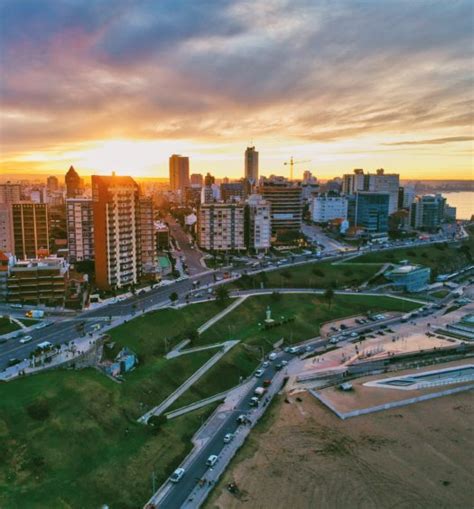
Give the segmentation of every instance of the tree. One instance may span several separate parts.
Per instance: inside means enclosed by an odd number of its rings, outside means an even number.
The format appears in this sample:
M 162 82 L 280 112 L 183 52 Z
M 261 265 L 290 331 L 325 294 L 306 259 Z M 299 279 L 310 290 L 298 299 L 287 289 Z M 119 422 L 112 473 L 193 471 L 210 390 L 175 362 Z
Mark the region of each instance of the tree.
M 176 292 L 172 292 L 169 297 L 169 298 L 173 304 L 179 299 L 177 298 L 179 298 L 177 293 Z
M 323 296 L 324 300 L 328 303 L 328 308 L 330 309 L 334 296 L 334 290 L 330 287 L 328 287 L 325 291 Z
M 196 329 L 192 329 L 194 330 L 190 330 L 187 334 L 187 338 L 191 341 L 189 342 L 193 343 L 199 338 L 199 334 L 197 330 Z
M 217 302 L 222 305 L 226 304 L 229 299 L 229 292 L 226 286 L 222 285 L 219 285 L 215 291 L 216 299 Z

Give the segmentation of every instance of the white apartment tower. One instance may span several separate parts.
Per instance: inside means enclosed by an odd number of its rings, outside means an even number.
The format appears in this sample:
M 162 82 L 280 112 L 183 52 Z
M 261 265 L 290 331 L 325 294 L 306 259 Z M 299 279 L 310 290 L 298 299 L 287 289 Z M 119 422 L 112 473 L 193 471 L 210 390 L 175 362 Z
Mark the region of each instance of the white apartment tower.
M 312 221 L 319 223 L 326 223 L 332 220 L 339 219 L 347 220 L 348 204 L 347 196 L 334 196 L 323 194 L 313 198 L 311 206 L 311 213 Z
M 247 201 L 246 218 L 246 239 L 247 247 L 256 251 L 269 249 L 271 245 L 271 207 L 270 202 L 264 200 L 262 196 L 257 194 L 249 196 Z
M 91 199 L 83 198 L 68 198 L 66 201 L 66 216 L 68 241 L 69 259 L 70 263 L 94 259 L 94 233 L 93 210 L 93 203 Z
M 212 251 L 220 251 L 241 250 L 245 249 L 244 222 L 244 205 L 239 203 L 205 203 L 200 206 L 198 214 L 198 243 L 201 248 Z

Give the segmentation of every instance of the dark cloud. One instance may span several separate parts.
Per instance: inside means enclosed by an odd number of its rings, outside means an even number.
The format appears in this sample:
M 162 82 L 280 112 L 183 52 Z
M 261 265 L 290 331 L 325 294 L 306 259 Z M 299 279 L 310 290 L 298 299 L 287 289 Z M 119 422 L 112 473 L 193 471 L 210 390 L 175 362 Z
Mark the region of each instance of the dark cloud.
M 474 136 L 454 136 L 452 137 L 438 138 L 432 139 L 411 141 L 407 141 L 387 143 L 382 144 L 388 146 L 413 145 L 432 145 L 452 143 L 471 141 L 474 140 Z
M 42 0 L 0 0 L 0 50 L 2 73 L 0 80 L 0 100 L 6 113 L 0 123 L 2 150 L 45 147 L 49 143 L 123 136 L 134 138 L 246 138 L 250 132 L 265 136 L 279 135 L 307 140 L 331 141 L 373 133 L 407 134 L 434 129 L 457 129 L 461 134 L 472 125 L 472 19 L 474 4 L 468 0 L 451 2 L 429 0 L 316 2 L 309 0 L 252 1 L 216 0 L 134 0 Z M 443 133 L 433 132 L 433 140 L 453 138 L 450 133 Z

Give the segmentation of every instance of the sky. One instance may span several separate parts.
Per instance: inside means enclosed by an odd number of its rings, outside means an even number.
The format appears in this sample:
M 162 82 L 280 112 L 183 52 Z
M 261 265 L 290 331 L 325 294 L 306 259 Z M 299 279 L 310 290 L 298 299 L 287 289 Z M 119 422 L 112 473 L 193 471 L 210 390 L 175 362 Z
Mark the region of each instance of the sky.
M 329 1 L 307 0 L 0 0 L 0 173 L 62 173 L 72 164 L 82 174 L 129 174 L 133 176 L 168 177 L 168 157 L 175 152 L 190 156 L 191 171 L 239 178 L 243 173 L 243 155 L 247 145 L 255 145 L 260 154 L 260 174 L 289 174 L 284 162 L 294 156 L 296 176 L 308 169 L 325 180 L 360 167 L 370 171 L 381 167 L 401 174 L 402 178 L 473 179 L 474 47 L 474 1 L 368 0 Z

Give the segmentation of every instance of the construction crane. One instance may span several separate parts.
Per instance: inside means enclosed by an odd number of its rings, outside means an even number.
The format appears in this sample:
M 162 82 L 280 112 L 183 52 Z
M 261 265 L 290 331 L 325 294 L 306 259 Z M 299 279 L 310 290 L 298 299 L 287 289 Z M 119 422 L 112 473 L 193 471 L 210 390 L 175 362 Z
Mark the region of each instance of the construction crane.
M 294 161 L 293 156 L 291 156 L 290 161 L 284 162 L 284 165 L 289 165 L 290 167 L 290 180 L 293 180 L 294 172 L 294 165 L 297 164 L 306 163 L 311 161 L 309 160 L 302 160 Z

